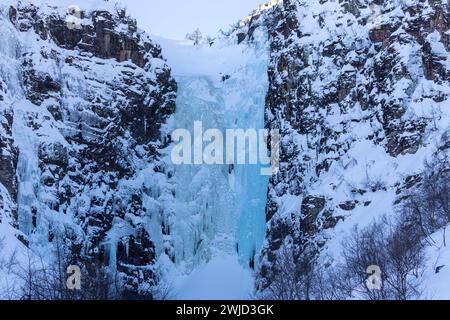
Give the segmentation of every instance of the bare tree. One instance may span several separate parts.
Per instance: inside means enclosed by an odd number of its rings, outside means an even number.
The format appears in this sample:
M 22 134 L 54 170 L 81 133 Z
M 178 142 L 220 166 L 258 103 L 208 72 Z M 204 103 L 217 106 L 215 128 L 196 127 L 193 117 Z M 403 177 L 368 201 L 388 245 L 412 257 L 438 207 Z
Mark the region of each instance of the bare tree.
M 17 252 L 15 249 L 10 255 L 6 255 L 4 251 L 5 247 L 5 239 L 0 237 L 0 273 L 7 275 L 2 280 L 3 287 L 0 288 L 0 298 L 5 299 L 11 300 L 15 300 L 21 298 L 18 295 L 19 289 L 19 285 L 15 278 L 10 278 L 9 275 L 12 275 L 18 264 L 17 257 Z
M 445 228 L 450 222 L 450 165 L 448 157 L 445 152 L 439 151 L 433 157 L 430 161 L 425 162 L 425 169 L 420 178 L 421 182 L 407 193 L 405 199 L 400 207 L 400 211 L 401 215 L 407 217 L 410 221 L 418 226 L 423 236 L 429 241 L 431 241 L 430 235 L 439 229 L 444 228 L 444 245 L 445 243 Z
M 388 265 L 389 269 L 385 280 L 391 290 L 390 295 L 397 300 L 404 300 L 416 298 L 420 296 L 420 274 L 424 265 L 424 248 L 420 234 L 417 226 L 409 223 L 401 219 L 395 225 L 389 224 L 385 227 L 390 228 L 387 239 L 386 244 L 387 257 L 389 258 Z
M 186 39 L 189 40 L 193 41 L 194 45 L 199 45 L 201 42 L 203 38 L 203 36 L 200 30 L 200 29 L 197 28 L 197 29 L 192 32 L 193 33 L 189 33 L 186 35 Z
M 263 299 L 278 300 L 299 300 L 301 295 L 300 293 L 298 273 L 297 272 L 292 247 L 284 244 L 281 247 L 278 252 L 274 267 L 274 272 L 270 286 L 265 291 L 263 294 Z
M 314 299 L 319 300 L 344 300 L 351 296 L 351 292 L 348 292 L 348 285 L 342 275 L 343 275 L 341 268 L 334 267 L 331 265 L 323 265 L 317 267 L 315 280 L 314 285 L 312 288 L 312 292 Z
M 362 230 L 356 228 L 352 231 L 352 235 L 343 242 L 343 263 L 338 266 L 341 277 L 338 278 L 339 286 L 347 295 L 362 299 L 377 300 L 400 300 L 413 299 L 420 296 L 420 274 L 424 265 L 424 247 L 417 226 L 401 220 L 393 221 L 383 218 L 382 220 L 374 223 Z M 381 287 L 373 289 L 365 284 L 370 275 L 366 272 L 370 266 L 376 266 L 381 272 Z
M 305 250 L 296 255 L 296 248 L 292 243 L 286 242 L 279 248 L 274 264 L 273 273 L 271 277 L 271 282 L 262 295 L 261 298 L 273 300 L 311 300 L 317 280 L 315 255 Z
M 115 295 L 111 272 L 96 261 L 93 261 L 87 257 L 81 258 L 74 249 L 73 234 L 70 229 L 62 228 L 62 230 L 52 230 L 52 240 L 44 253 L 37 250 L 27 249 L 26 258 L 26 262 L 22 264 L 18 264 L 12 273 L 15 277 L 21 280 L 21 287 L 18 291 L 20 295 L 20 299 L 27 300 L 100 300 L 110 299 L 116 297 Z M 79 267 L 81 272 L 82 286 L 81 290 L 73 290 L 67 286 L 68 275 L 67 273 L 68 267 L 74 265 Z
M 205 37 L 205 41 L 207 45 L 208 44 L 211 48 L 214 44 L 216 39 L 213 37 L 209 35 Z
M 341 277 L 336 280 L 340 281 L 339 287 L 349 296 L 357 296 L 365 299 L 374 300 L 382 300 L 387 299 L 386 287 L 379 288 L 381 290 L 370 290 L 366 285 L 366 280 L 368 279 L 367 268 L 371 266 L 378 266 L 382 270 L 387 270 L 387 260 L 386 251 L 382 249 L 385 247 L 385 231 L 380 223 L 374 223 L 362 231 L 355 227 L 352 231 L 351 236 L 344 240 L 343 245 L 343 252 L 342 254 L 344 262 L 338 266 Z

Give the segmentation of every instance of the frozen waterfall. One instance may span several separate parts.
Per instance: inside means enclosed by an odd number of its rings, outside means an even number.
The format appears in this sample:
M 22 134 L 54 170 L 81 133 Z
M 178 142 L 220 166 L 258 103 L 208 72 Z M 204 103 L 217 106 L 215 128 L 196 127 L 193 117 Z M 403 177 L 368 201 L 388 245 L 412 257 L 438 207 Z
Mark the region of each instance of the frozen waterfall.
M 23 138 L 18 140 L 19 141 L 20 152 L 18 162 L 18 172 L 19 187 L 17 199 L 18 209 L 18 217 L 19 227 L 21 231 L 28 235 L 31 233 L 37 215 L 36 192 L 35 188 L 38 177 L 38 166 L 37 161 L 31 152 L 26 151 L 33 145 L 28 137 L 26 129 L 17 125 L 18 121 L 14 121 L 14 136 Z M 23 115 L 22 110 L 23 103 L 19 103 L 16 101 L 23 101 L 24 94 L 23 92 L 19 74 L 20 66 L 19 58 L 21 54 L 21 45 L 17 31 L 13 28 L 11 24 L 4 22 L 6 7 L 0 7 L 0 39 L 2 39 L 2 44 L 0 47 L 0 80 L 4 80 L 6 87 L 6 100 L 2 102 L 1 110 L 10 108 L 14 105 L 14 114 L 16 119 Z
M 260 174 L 260 165 L 234 165 L 222 164 L 214 165 L 176 165 L 174 179 L 176 185 L 175 224 L 172 231 L 177 264 L 184 272 L 189 273 L 196 268 L 204 270 L 205 278 L 226 278 L 225 282 L 234 283 L 238 287 L 247 282 L 242 280 L 247 271 L 250 278 L 250 269 L 256 269 L 265 233 L 265 211 L 268 183 L 268 177 Z M 198 47 L 185 43 L 176 43 L 161 39 L 164 53 L 173 69 L 174 74 L 178 83 L 177 108 L 173 121 L 173 129 L 188 129 L 193 137 L 194 122 L 201 121 L 203 130 L 218 129 L 223 133 L 228 129 L 264 129 L 264 121 L 265 99 L 268 87 L 267 67 L 268 53 L 267 48 L 250 45 L 231 45 L 219 44 L 220 48 Z M 220 284 L 210 285 L 211 293 L 215 296 L 213 290 L 229 292 L 226 288 L 220 288 Z M 208 289 L 200 283 L 202 293 L 206 296 Z M 194 281 L 188 279 L 179 287 L 190 288 L 185 284 Z M 230 261 L 230 269 L 223 265 L 223 261 Z M 191 277 L 201 278 L 196 270 Z M 239 296 L 224 293 L 224 298 Z M 236 271 L 236 265 L 240 265 L 243 271 Z M 189 294 L 183 292 L 182 297 L 189 298 Z M 247 290 L 251 290 L 251 285 L 244 285 Z M 197 293 L 191 296 L 201 298 Z

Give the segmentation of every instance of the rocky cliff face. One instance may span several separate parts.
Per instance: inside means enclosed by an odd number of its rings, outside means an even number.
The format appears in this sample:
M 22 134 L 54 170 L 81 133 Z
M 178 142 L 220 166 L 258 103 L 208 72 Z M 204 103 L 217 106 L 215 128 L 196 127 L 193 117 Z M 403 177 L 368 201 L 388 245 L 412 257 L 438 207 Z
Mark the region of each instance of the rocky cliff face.
M 161 161 L 159 150 L 167 145 L 169 132 L 164 131 L 165 124 L 175 109 L 176 84 L 162 56 L 160 47 L 136 27 L 136 21 L 128 17 L 124 10 L 108 2 L 98 1 L 76 12 L 71 12 L 66 8 L 15 0 L 9 5 L 2 5 L 0 39 L 7 44 L 0 49 L 0 203 L 1 217 L 8 216 L 8 221 L 19 228 L 27 244 L 52 244 L 55 234 L 64 230 L 72 235 L 67 241 L 72 250 L 73 262 L 81 261 L 93 272 L 105 266 L 118 271 L 125 283 L 124 296 L 151 295 L 141 290 L 144 285 L 154 283 L 152 265 L 155 261 L 156 250 L 154 241 L 149 231 L 149 220 L 159 221 L 164 214 L 158 205 L 160 198 L 171 197 L 171 190 L 165 186 L 167 166 Z M 143 205 L 144 201 L 154 201 L 154 211 L 148 211 Z M 145 179 L 157 181 L 148 186 Z
M 16 227 L 17 217 L 17 212 L 13 200 L 17 194 L 17 178 L 15 175 L 15 169 L 17 165 L 18 149 L 13 145 L 12 132 L 12 113 L 6 110 L 2 110 L 1 118 L 0 141 L 0 148 L 2 152 L 0 156 L 0 161 L 1 165 L 0 170 L 0 187 L 2 188 L 0 194 L 0 221 L 7 218 L 9 223 L 13 223 Z M 0 101 L 4 98 L 0 96 Z
M 339 239 L 339 231 L 359 220 L 362 224 L 376 216 L 375 212 L 388 213 L 393 211 L 397 187 L 419 172 L 424 158 L 438 148 L 447 148 L 445 134 L 448 130 L 449 54 L 449 10 L 447 1 L 370 1 L 366 0 L 310 1 L 286 0 L 270 10 L 251 19 L 240 34 L 240 41 L 251 40 L 252 29 L 267 25 L 271 44 L 270 87 L 267 97 L 266 126 L 271 129 L 280 129 L 282 134 L 280 172 L 271 179 L 267 209 L 268 228 L 258 286 L 260 291 L 270 285 L 277 259 L 277 252 L 283 244 L 294 244 L 296 261 L 306 261 L 303 265 L 305 274 L 313 267 L 319 253 L 328 253 L 329 239 Z

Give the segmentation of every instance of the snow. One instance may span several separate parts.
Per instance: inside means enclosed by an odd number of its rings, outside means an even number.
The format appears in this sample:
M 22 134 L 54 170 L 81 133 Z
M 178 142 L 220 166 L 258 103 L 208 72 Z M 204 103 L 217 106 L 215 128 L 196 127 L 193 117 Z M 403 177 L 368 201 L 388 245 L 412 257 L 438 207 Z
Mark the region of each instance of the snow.
M 424 283 L 424 295 L 426 299 L 443 300 L 448 300 L 450 296 L 450 287 L 449 283 L 450 275 L 450 252 L 449 248 L 450 242 L 450 235 L 448 231 L 441 230 L 431 236 L 432 241 L 426 250 L 427 266 L 422 276 Z
M 192 41 L 182 41 L 170 40 L 156 36 L 152 38 L 163 48 L 163 55 L 167 60 L 175 76 L 190 76 L 194 75 L 201 76 L 208 76 L 215 80 L 220 80 L 220 74 L 225 75 L 236 71 L 236 66 L 242 63 L 242 46 L 228 44 L 221 41 L 217 41 L 218 43 L 211 47 L 206 45 L 193 46 Z
M 0 299 L 20 299 L 19 292 L 19 288 L 23 285 L 22 280 L 17 274 L 18 270 L 17 265 L 25 266 L 29 257 L 33 259 L 33 254 L 25 245 L 18 241 L 18 235 L 24 236 L 21 232 L 12 227 L 4 217 L 2 217 L 3 212 L 0 212 Z M 2 186 L 0 183 L 0 194 L 3 193 Z M 9 265 L 10 261 L 13 264 Z
M 251 298 L 253 291 L 253 280 L 252 273 L 247 269 L 242 267 L 235 255 L 229 255 L 222 253 L 213 256 L 209 262 L 200 264 L 189 276 L 179 277 L 174 284 L 175 299 L 180 300 L 247 300 Z
M 118 5 L 119 1 L 97 0 L 79 0 L 75 1 L 71 0 L 23 0 L 21 1 L 24 5 L 27 2 L 32 4 L 35 6 L 40 8 L 40 10 L 46 10 L 47 12 L 57 10 L 61 13 L 63 12 L 67 12 L 68 8 L 76 5 L 82 10 L 88 12 L 105 10 L 108 11 L 112 11 L 116 9 Z M 2 0 L 0 7 L 8 8 L 12 5 L 17 5 L 17 0 Z

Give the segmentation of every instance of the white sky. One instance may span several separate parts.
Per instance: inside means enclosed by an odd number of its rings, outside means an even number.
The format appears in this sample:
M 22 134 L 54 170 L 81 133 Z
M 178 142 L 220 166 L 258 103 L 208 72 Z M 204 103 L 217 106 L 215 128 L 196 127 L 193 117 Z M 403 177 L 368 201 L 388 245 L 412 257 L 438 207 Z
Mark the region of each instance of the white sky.
M 138 26 L 151 34 L 161 36 L 166 38 L 179 40 L 184 39 L 186 33 L 191 32 L 199 27 L 203 34 L 214 34 L 221 29 L 227 30 L 230 25 L 238 21 L 246 16 L 261 3 L 267 2 L 264 0 L 120 0 L 127 8 L 129 13 L 138 20 Z

